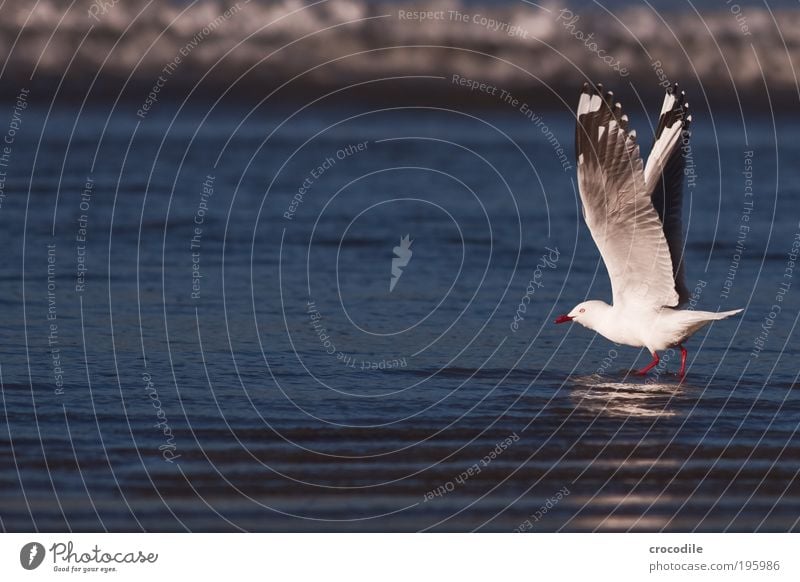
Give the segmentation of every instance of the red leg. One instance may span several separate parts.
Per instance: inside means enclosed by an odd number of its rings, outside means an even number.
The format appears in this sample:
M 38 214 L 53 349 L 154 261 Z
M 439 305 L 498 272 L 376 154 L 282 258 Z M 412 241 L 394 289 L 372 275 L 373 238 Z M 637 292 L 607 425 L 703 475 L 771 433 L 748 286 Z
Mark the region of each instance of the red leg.
M 658 354 L 655 352 L 653 352 L 653 358 L 649 364 L 640 370 L 636 371 L 636 374 L 641 375 L 646 375 L 648 371 L 649 371 L 653 368 L 658 365 L 660 360 Z
M 679 376 L 682 380 L 685 376 L 686 368 L 686 363 L 688 352 L 684 346 L 680 345 L 681 353 L 681 364 L 679 374 Z

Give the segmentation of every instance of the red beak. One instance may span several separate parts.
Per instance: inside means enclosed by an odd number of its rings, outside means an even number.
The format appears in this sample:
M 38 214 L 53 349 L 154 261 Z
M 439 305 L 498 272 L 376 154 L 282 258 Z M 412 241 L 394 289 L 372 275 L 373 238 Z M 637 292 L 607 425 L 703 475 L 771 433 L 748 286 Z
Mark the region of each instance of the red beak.
M 554 323 L 559 324 L 569 322 L 573 320 L 573 318 L 568 315 L 561 315 L 554 320 Z

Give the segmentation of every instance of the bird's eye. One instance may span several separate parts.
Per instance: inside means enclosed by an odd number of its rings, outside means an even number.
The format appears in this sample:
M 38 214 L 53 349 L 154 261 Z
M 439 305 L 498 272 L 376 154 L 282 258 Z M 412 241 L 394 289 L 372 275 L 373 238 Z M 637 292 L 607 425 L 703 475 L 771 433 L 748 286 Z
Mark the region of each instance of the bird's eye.
M 579 311 L 579 313 L 583 313 L 585 312 L 585 308 L 581 308 Z

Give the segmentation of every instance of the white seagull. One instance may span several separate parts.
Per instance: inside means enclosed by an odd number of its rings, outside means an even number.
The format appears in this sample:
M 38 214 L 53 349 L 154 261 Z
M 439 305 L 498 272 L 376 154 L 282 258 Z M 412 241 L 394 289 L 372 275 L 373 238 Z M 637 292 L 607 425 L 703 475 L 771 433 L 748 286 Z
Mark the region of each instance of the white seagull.
M 583 88 L 576 114 L 576 140 L 577 172 L 584 217 L 608 271 L 612 287 L 613 305 L 595 300 L 580 303 L 567 314 L 556 318 L 555 323 L 574 321 L 619 344 L 648 348 L 653 360 L 636 374 L 644 375 L 659 363 L 659 351 L 678 346 L 681 351 L 680 377 L 685 377 L 687 352 L 682 344 L 702 327 L 713 321 L 728 318 L 743 310 L 712 312 L 677 309 L 690 298 L 684 275 L 682 218 L 681 214 L 684 160 L 681 148 L 688 143 L 691 118 L 683 91 L 679 93 L 677 84 L 667 89 L 651 152 L 645 165 L 641 158 L 634 130 L 628 131 L 628 118 L 611 92 L 603 93 L 602 84 L 595 89 L 587 83 Z

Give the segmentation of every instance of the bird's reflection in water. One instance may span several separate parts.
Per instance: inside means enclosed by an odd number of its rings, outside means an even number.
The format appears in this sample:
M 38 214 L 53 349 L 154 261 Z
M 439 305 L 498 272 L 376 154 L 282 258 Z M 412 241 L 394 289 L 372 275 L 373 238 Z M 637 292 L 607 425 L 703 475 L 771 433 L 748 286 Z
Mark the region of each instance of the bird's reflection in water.
M 570 396 L 575 404 L 576 409 L 597 416 L 603 415 L 621 417 L 655 418 L 675 416 L 679 413 L 674 401 L 686 392 L 686 385 L 673 376 L 641 378 L 622 373 L 618 377 L 597 375 L 574 377 L 571 381 L 572 386 Z

